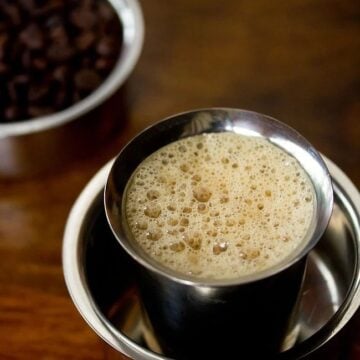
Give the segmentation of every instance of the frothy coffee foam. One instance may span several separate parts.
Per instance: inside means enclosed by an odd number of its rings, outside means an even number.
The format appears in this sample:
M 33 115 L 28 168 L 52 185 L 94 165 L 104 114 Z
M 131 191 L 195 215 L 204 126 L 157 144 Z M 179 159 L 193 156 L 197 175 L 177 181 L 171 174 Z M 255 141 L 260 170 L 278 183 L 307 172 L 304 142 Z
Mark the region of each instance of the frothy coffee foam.
M 307 231 L 314 211 L 313 188 L 309 178 L 296 160 L 280 149 L 264 139 L 249 137 L 232 133 L 215 133 L 195 136 L 173 142 L 152 154 L 139 165 L 128 184 L 125 208 L 128 224 L 135 239 L 149 255 L 164 265 L 180 272 L 203 278 L 230 279 L 257 272 L 277 264 L 299 246 Z

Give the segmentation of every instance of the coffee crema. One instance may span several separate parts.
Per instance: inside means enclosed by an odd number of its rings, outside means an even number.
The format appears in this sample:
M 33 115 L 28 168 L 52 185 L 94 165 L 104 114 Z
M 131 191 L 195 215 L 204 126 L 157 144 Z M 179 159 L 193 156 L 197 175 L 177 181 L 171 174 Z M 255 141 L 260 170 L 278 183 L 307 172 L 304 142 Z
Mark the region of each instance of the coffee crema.
M 304 170 L 294 158 L 265 139 L 224 132 L 193 136 L 173 142 L 153 153 L 138 166 L 127 185 L 125 203 L 125 213 L 128 225 L 135 241 L 153 258 L 165 266 L 187 275 L 210 279 L 232 279 L 262 271 L 275 265 L 292 253 L 302 243 L 310 224 L 314 210 L 314 192 L 312 184 Z

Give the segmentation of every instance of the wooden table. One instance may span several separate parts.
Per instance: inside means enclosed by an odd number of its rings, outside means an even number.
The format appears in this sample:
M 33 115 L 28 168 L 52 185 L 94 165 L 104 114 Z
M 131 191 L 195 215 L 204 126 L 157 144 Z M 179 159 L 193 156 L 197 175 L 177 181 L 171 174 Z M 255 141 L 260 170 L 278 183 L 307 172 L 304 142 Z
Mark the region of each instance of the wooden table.
M 154 0 L 142 2 L 146 26 L 146 41 L 140 61 L 128 82 L 126 102 L 129 114 L 126 127 L 105 146 L 99 147 L 96 154 L 32 179 L 0 182 L 0 359 L 107 359 L 111 356 L 108 347 L 100 340 L 79 315 L 68 295 L 62 275 L 61 252 L 63 229 L 70 208 L 80 191 L 102 164 L 115 155 L 129 138 L 145 126 L 168 115 L 192 108 L 223 106 L 250 109 L 271 115 L 293 126 L 343 169 L 359 188 L 360 184 L 360 7 L 358 0 L 297 0 L 279 1 L 257 0 Z M 360 321 L 357 315 L 347 329 L 343 356 L 351 360 L 360 359 Z

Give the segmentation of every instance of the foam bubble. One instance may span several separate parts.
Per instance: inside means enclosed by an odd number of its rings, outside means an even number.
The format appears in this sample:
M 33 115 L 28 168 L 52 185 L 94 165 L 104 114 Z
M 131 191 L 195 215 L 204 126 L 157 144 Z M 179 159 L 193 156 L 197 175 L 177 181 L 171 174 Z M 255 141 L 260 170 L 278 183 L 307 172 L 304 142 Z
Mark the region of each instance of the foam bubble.
M 314 194 L 312 185 L 307 175 L 298 163 L 286 153 L 266 140 L 229 133 L 219 133 L 194 136 L 171 143 L 144 160 L 135 171 L 127 187 L 125 210 L 129 227 L 139 245 L 151 256 L 166 266 L 183 273 L 204 278 L 234 278 L 260 271 L 275 265 L 296 249 L 301 243 L 309 226 L 314 209 Z

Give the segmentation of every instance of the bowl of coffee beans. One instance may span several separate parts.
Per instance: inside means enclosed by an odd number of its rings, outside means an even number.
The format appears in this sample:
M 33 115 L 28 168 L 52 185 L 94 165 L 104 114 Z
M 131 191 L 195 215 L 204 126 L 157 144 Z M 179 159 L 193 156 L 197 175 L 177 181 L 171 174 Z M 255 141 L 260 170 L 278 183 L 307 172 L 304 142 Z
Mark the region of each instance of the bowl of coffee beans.
M 104 110 L 103 105 L 111 100 L 121 87 L 134 67 L 141 51 L 143 38 L 143 23 L 141 10 L 136 0 L 2 0 L 0 4 L 0 155 L 2 159 L 0 166 L 0 175 L 11 176 L 38 172 L 38 170 L 49 166 L 53 167 L 56 159 L 61 158 L 60 153 L 64 153 L 64 143 L 78 143 L 83 150 L 95 142 L 89 135 L 103 136 L 107 133 L 111 132 L 114 124 L 110 124 L 109 114 L 117 112 L 117 122 L 121 122 L 118 108 Z M 72 158 L 77 150 L 72 148 Z M 76 139 L 81 138 L 80 144 Z

